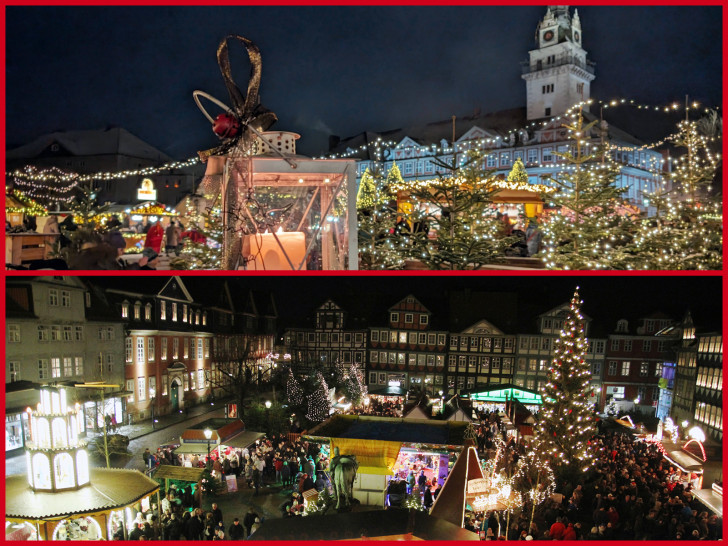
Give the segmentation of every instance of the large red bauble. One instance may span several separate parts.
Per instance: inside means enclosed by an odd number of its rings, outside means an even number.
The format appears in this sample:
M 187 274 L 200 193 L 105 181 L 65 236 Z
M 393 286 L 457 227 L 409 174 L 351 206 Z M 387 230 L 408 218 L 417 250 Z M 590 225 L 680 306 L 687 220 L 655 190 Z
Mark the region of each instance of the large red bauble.
M 216 118 L 213 124 L 213 132 L 221 138 L 231 138 L 237 135 L 240 129 L 240 123 L 235 117 L 229 114 L 219 114 Z

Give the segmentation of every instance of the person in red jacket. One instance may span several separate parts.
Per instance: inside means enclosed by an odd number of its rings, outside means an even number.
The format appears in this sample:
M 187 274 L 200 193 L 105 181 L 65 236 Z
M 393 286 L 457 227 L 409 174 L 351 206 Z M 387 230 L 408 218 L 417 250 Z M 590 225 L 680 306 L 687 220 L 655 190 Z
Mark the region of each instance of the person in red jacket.
M 557 517 L 555 523 L 551 526 L 549 531 L 549 535 L 552 540 L 563 540 L 564 534 L 566 528 L 562 522 L 561 517 Z
M 563 540 L 576 540 L 577 538 L 576 532 L 573 524 L 569 523 L 565 530 L 563 534 Z
M 147 248 L 152 248 L 158 255 L 161 251 L 161 247 L 164 236 L 164 228 L 162 227 L 160 222 L 156 222 L 149 230 L 147 233 L 144 246 Z

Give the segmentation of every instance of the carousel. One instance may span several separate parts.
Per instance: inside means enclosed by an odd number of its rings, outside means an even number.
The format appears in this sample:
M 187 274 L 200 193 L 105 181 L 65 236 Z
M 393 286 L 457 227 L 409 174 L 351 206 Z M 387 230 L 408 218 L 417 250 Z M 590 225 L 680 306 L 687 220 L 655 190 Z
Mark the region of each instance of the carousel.
M 68 406 L 64 388 L 45 387 L 40 390 L 41 400 L 30 419 L 31 441 L 26 444 L 27 475 L 6 476 L 6 540 L 99 540 L 126 539 L 138 514 L 149 510 L 152 497 L 157 496 L 155 502 L 159 504 L 159 484 L 136 470 L 89 468 L 89 456 L 79 435 L 83 425 L 80 405 Z

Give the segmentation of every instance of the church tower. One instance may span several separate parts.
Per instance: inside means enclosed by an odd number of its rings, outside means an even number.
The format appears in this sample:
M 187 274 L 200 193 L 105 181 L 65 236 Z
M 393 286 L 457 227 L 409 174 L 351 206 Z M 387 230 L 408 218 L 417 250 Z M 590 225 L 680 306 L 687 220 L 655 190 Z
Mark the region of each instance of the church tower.
M 536 32 L 536 49 L 529 51 L 529 61 L 524 62 L 522 78 L 526 81 L 527 91 L 527 120 L 532 120 L 560 115 L 575 104 L 590 99 L 590 83 L 594 78 L 594 63 L 587 60 L 587 53 L 582 47 L 582 35 L 580 21 L 577 10 L 570 16 L 568 6 L 548 6 L 546 14 L 538 25 Z

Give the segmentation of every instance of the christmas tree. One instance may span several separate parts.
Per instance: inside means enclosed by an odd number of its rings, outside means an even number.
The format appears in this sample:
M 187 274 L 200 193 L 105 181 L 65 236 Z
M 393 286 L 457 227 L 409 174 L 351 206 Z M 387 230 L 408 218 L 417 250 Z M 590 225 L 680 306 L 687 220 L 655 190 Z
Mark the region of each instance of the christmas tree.
M 584 471 L 589 469 L 595 457 L 594 448 L 590 442 L 596 431 L 594 419 L 589 401 L 591 370 L 585 359 L 588 345 L 584 329 L 584 321 L 580 311 L 581 305 L 577 287 L 569 307 L 560 336 L 556 339 L 554 347 L 555 355 L 548 373 L 547 382 L 542 391 L 543 403 L 537 428 L 537 442 L 539 455 L 554 466 L 571 472 Z
M 387 194 L 390 198 L 396 198 L 396 192 L 394 189 L 396 186 L 404 182 L 401 172 L 395 161 L 392 166 L 389 170 L 386 179 L 386 183 L 384 189 Z
M 328 418 L 329 414 L 330 406 L 328 386 L 320 370 L 316 377 L 316 387 L 313 393 L 307 397 L 308 405 L 308 410 L 306 416 L 307 419 L 313 422 L 320 422 Z
M 651 194 L 645 194 L 645 199 L 655 211 L 655 215 L 640 222 L 633 243 L 634 258 L 633 265 L 635 269 L 703 270 L 722 268 L 723 249 L 722 232 L 722 194 L 713 191 L 712 185 L 715 179 L 719 164 L 709 147 L 709 136 L 700 133 L 699 127 L 715 125 L 716 120 L 709 124 L 686 120 L 679 124 L 679 131 L 675 139 L 675 144 L 685 149 L 686 153 L 677 159 L 675 167 L 670 174 L 671 182 Z
M 547 460 L 543 457 L 544 453 L 539 448 L 538 439 L 526 454 L 520 458 L 512 482 L 512 488 L 520 495 L 523 506 L 531 508 L 530 522 L 533 522 L 536 507 L 549 498 L 555 489 L 555 476 Z
M 521 159 L 517 158 L 510 172 L 507 177 L 507 182 L 526 184 L 528 183 L 528 174 L 525 168 Z
M 60 255 L 71 265 L 80 254 L 86 244 L 96 245 L 102 241 L 101 227 L 97 222 L 97 218 L 108 209 L 108 205 L 100 205 L 92 181 L 78 187 L 78 192 L 70 206 L 77 229 L 71 231 L 61 228 L 62 234 L 70 240 L 70 245 L 60 251 Z
M 565 169 L 556 177 L 549 180 L 558 187 L 556 193 L 544 195 L 544 199 L 553 207 L 543 223 L 543 250 L 539 253 L 548 269 L 627 269 L 631 258 L 627 244 L 632 239 L 629 232 L 631 225 L 622 197 L 623 189 L 616 187 L 616 179 L 620 172 L 620 167 L 612 161 L 604 146 L 593 147 L 593 152 L 588 151 L 587 138 L 596 121 L 584 125 L 580 110 L 573 125 L 566 125 L 576 152 L 554 153 L 565 161 Z
M 299 406 L 303 401 L 303 391 L 300 385 L 296 379 L 291 369 L 290 368 L 286 384 L 286 393 L 288 401 L 292 406 Z
M 223 237 L 222 214 L 220 207 L 214 205 L 218 202 L 210 196 L 206 196 L 206 202 L 213 202 L 212 206 L 205 206 L 202 210 L 193 205 L 193 201 L 188 198 L 186 203 L 187 213 L 186 217 L 189 222 L 188 229 L 195 235 L 184 239 L 184 244 L 182 256 L 171 259 L 170 264 L 170 269 L 216 270 L 222 268 L 222 247 Z
M 505 251 L 516 239 L 503 236 L 501 223 L 496 219 L 492 203 L 494 194 L 498 191 L 490 174 L 482 169 L 482 156 L 474 151 L 469 151 L 459 166 L 438 160 L 432 162 L 449 172 L 444 176 L 439 173 L 438 180 L 427 184 L 413 183 L 407 187 L 409 195 L 423 207 L 411 214 L 412 225 L 423 225 L 433 227 L 436 236 L 432 240 L 428 235 L 429 228 L 413 231 L 409 245 L 411 257 L 421 261 L 430 269 L 449 269 L 453 270 L 478 269 L 501 260 Z
M 362 176 L 357 200 L 358 222 L 359 226 L 358 241 L 360 264 L 361 269 L 401 269 L 404 264 L 404 243 L 397 229 L 397 210 L 392 205 L 392 199 L 381 174 L 377 172 L 372 173 L 367 169 Z M 390 169 L 390 174 L 387 178 L 397 178 Z
M 363 374 L 356 364 L 357 363 L 352 363 L 349 368 L 344 385 L 344 390 L 347 397 L 354 406 L 358 406 L 366 395 L 367 389 L 364 380 Z

